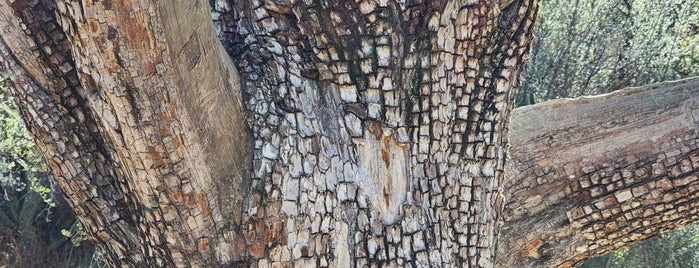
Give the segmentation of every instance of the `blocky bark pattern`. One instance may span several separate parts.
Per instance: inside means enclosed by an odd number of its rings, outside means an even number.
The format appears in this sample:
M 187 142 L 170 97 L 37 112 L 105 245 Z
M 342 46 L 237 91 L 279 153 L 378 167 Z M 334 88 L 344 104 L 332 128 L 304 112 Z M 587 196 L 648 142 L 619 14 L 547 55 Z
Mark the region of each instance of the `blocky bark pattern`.
M 570 266 L 581 260 L 695 220 L 698 111 L 696 79 L 667 84 L 668 91 L 635 90 L 614 95 L 624 101 L 570 110 L 563 101 L 515 115 L 513 160 L 506 171 L 512 176 L 501 191 L 507 120 L 513 91 L 530 41 L 537 1 L 502 2 L 474 1 L 361 1 L 337 3 L 310 1 L 213 1 L 216 31 L 242 71 L 242 99 L 235 69 L 216 41 L 210 25 L 208 7 L 200 1 L 160 2 L 21 1 L 0 3 L 0 73 L 7 78 L 23 114 L 59 183 L 90 234 L 116 266 L 295 265 L 303 266 L 444 265 L 493 266 L 496 226 L 503 193 L 508 196 L 502 232 L 498 235 L 498 264 L 509 267 L 527 265 Z M 544 109 L 555 110 L 554 117 L 537 117 Z M 254 135 L 249 140 L 243 123 L 246 119 Z M 614 119 L 598 125 L 600 113 Z M 574 120 L 560 115 L 577 112 Z M 626 113 L 641 107 L 642 113 Z
M 560 100 L 515 110 L 512 117 L 510 158 L 507 165 L 506 196 L 508 202 L 505 208 L 498 246 L 498 266 L 569 267 L 589 257 L 602 254 L 686 225 L 698 219 L 699 167 L 699 78 L 685 80 L 629 89 L 609 95 L 571 100 Z
M 533 20 L 536 16 L 536 1 L 522 1 L 508 6 L 486 1 L 308 1 L 214 1 L 215 26 L 240 70 L 254 137 L 252 197 L 246 207 L 245 251 L 239 251 L 236 260 L 252 259 L 254 266 L 264 267 L 280 265 L 339 267 L 379 265 L 463 265 L 488 267 L 493 265 L 495 224 L 502 201 L 500 193 L 506 138 L 504 127 L 524 56 L 528 50 Z
M 246 176 L 248 142 L 235 70 L 213 31 L 208 5 L 168 2 L 157 4 L 146 1 L 103 1 L 19 1 L 12 3 L 4 1 L 0 5 L 2 41 L 1 75 L 7 79 L 28 126 L 38 142 L 54 175 L 86 230 L 115 266 L 200 266 L 217 264 L 214 249 L 231 247 L 234 230 L 241 216 L 240 204 L 248 189 L 242 181 Z M 188 25 L 179 25 L 178 17 L 188 17 Z
M 0 3 L 1 23 L 3 42 L 0 48 L 3 75 L 15 95 L 24 96 L 16 100 L 27 126 L 37 142 L 53 172 L 54 177 L 67 194 L 67 199 L 90 233 L 105 236 L 135 237 L 130 201 L 123 193 L 117 173 L 111 168 L 115 165 L 112 156 L 113 150 L 104 140 L 89 108 L 82 105 L 84 94 L 78 78 L 70 52 L 70 47 L 53 13 L 55 6 L 37 1 L 24 3 L 16 2 L 11 5 L 6 2 Z M 118 259 L 117 255 L 125 253 L 118 248 L 109 257 Z M 103 246 L 109 242 L 96 240 Z M 110 228 L 99 228 L 109 224 Z M 15 49 L 9 50 L 13 44 Z
M 272 265 L 324 266 L 413 265 L 463 265 L 488 267 L 493 266 L 495 227 L 502 200 L 500 192 L 507 139 L 505 127 L 523 59 L 529 48 L 537 5 L 535 0 L 502 3 L 489 1 L 265 1 L 213 1 L 215 11 L 211 15 L 205 1 L 67 1 L 7 1 L 0 4 L 2 30 L 2 71 L 63 190 L 89 233 L 116 266 L 208 266 L 246 264 L 264 267 Z M 210 15 L 242 74 L 241 86 L 232 63 L 215 38 Z M 242 123 L 246 121 L 253 133 L 250 140 Z

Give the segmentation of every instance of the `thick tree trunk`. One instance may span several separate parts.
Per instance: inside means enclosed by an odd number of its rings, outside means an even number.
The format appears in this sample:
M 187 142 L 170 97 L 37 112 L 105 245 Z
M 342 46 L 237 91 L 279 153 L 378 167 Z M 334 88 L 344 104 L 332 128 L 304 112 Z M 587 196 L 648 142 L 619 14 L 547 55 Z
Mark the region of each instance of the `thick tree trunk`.
M 34 1 L 0 2 L 0 72 L 8 82 L 26 120 L 62 189 L 88 232 L 115 266 L 213 266 L 238 263 L 264 267 L 277 264 L 302 266 L 433 265 L 493 266 L 496 224 L 502 203 L 501 187 L 507 139 L 506 127 L 515 87 L 530 43 L 537 6 L 536 0 L 495 2 L 489 1 L 214 1 L 216 28 L 239 69 L 241 85 L 231 61 L 223 51 L 212 28 L 209 8 L 204 1 Z
M 494 2 L 486 1 L 213 1 L 214 13 L 204 1 L 35 1 L 0 2 L 0 74 L 7 79 L 27 124 L 46 157 L 54 175 L 90 236 L 116 266 L 215 266 L 239 264 L 266 267 L 272 265 L 321 266 L 494 266 L 496 259 L 504 266 L 517 267 L 525 264 L 566 265 L 693 220 L 697 157 L 697 79 L 677 82 L 664 91 L 637 90 L 568 104 L 564 101 L 524 109 L 514 118 L 512 160 L 506 171 L 504 166 L 509 111 L 537 11 L 535 0 Z M 496 227 L 505 193 L 509 197 L 501 233 Z M 503 173 L 511 174 L 503 192 Z M 216 39 L 217 32 L 233 61 Z M 612 119 L 600 125 L 600 114 Z
M 86 230 L 115 266 L 200 266 L 220 263 L 213 251 L 235 243 L 233 235 L 240 221 L 242 201 L 247 192 L 246 181 L 250 150 L 248 134 L 245 127 L 237 74 L 213 30 L 208 4 L 168 0 L 158 4 L 147 1 L 84 2 L 76 1 L 0 1 L 0 69 L 6 78 L 28 127 L 45 156 L 54 176 Z
M 536 2 L 524 1 L 500 9 L 499 3 L 455 1 L 417 1 L 411 4 L 387 1 L 267 3 L 238 1 L 231 6 L 219 3 L 216 7 L 222 36 L 241 71 L 254 138 L 252 196 L 247 207 L 247 254 L 240 257 L 261 266 L 272 263 L 348 267 L 380 264 L 425 266 L 436 265 L 492 266 L 494 251 L 494 234 L 501 201 L 500 191 L 506 136 L 504 132 L 512 95 L 530 39 Z
M 580 261 L 684 226 L 699 219 L 699 77 L 620 91 L 611 94 L 570 100 L 558 100 L 514 110 L 512 118 L 510 158 L 506 167 L 507 179 L 505 185 L 507 203 L 505 207 L 498 248 L 498 265 L 505 267 L 535 266 L 540 267 L 568 267 Z

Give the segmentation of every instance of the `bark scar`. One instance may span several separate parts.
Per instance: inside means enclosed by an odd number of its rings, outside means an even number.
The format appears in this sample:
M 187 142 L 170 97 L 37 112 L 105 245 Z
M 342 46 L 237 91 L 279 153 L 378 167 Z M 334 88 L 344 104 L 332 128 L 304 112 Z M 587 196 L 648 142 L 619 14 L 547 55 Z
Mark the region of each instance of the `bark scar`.
M 390 196 L 385 186 L 383 189 L 383 195 L 386 206 L 390 206 Z

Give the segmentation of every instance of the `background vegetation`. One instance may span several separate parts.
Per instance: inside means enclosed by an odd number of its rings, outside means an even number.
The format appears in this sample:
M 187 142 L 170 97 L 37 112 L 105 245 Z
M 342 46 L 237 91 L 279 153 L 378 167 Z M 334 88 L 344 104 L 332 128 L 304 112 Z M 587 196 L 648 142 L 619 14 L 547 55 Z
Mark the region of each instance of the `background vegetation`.
M 628 87 L 699 75 L 699 0 L 543 0 L 531 54 L 524 72 L 524 80 L 516 100 L 518 106 L 533 104 L 550 99 L 600 94 Z M 48 180 L 45 166 L 27 133 L 7 92 L 0 80 L 0 267 L 93 267 L 104 266 L 94 248 L 85 238 L 71 211 L 56 188 Z M 699 267 L 699 225 L 694 225 L 679 231 L 588 261 L 583 267 Z
M 96 266 L 101 263 L 98 258 L 93 258 L 94 247 L 88 243 L 82 243 L 86 238 L 69 207 L 56 187 L 51 183 L 44 162 L 25 128 L 5 86 L 0 82 L 0 267 L 77 267 Z
M 524 81 L 519 91 L 517 102 L 518 106 L 536 103 L 550 99 L 607 93 L 621 88 L 689 77 L 699 75 L 699 1 L 691 0 L 543 0 L 535 31 L 536 37 L 532 47 L 532 52 L 524 71 Z

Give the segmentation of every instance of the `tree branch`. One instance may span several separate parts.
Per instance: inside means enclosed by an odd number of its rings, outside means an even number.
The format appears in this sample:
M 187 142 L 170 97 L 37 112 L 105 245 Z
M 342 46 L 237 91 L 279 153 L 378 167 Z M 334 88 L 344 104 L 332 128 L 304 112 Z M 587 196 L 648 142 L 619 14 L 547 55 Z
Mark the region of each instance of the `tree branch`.
M 506 203 L 499 240 L 498 261 L 504 268 L 526 265 L 549 267 L 557 266 L 568 267 L 589 257 L 605 253 L 683 226 L 699 219 L 699 109 L 699 77 L 626 90 L 605 95 L 552 101 L 515 110 L 512 117 L 510 158 L 506 170 Z

